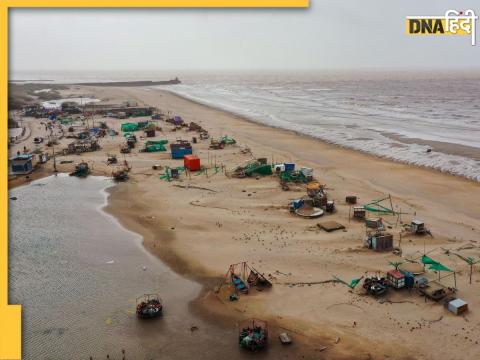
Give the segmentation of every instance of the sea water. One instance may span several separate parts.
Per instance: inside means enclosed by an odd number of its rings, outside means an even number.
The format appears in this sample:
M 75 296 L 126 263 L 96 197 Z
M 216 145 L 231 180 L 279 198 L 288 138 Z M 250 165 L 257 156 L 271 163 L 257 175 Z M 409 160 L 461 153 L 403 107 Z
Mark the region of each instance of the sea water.
M 143 248 L 140 236 L 125 229 L 112 217 L 101 210 L 107 202 L 106 189 L 114 184 L 109 179 L 91 176 L 85 179 L 59 174 L 10 190 L 9 209 L 9 303 L 22 305 L 23 358 L 35 360 L 48 359 L 105 359 L 107 354 L 113 359 L 122 359 L 121 349 L 126 350 L 126 359 L 188 359 L 243 358 L 244 354 L 238 350 L 236 330 L 205 322 L 190 311 L 190 303 L 200 292 L 200 285 L 177 275 Z M 158 293 L 165 304 L 163 317 L 151 320 L 138 320 L 135 314 L 136 298 L 146 293 Z
M 159 86 L 154 89 L 168 90 L 193 100 L 239 114 L 259 123 L 291 130 L 345 147 L 398 161 L 432 168 L 480 181 L 480 72 L 403 71 L 393 70 L 389 72 L 344 71 L 328 72 L 324 71 L 188 72 L 136 71 L 124 72 L 18 72 L 12 75 L 12 79 L 49 83 L 70 83 L 100 81 L 163 80 L 178 76 L 183 84 L 171 86 Z

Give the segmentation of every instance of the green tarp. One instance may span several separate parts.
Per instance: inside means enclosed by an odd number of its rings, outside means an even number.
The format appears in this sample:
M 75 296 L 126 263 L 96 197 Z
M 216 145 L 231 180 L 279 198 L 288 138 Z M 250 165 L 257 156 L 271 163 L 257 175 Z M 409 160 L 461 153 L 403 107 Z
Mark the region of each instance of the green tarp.
M 272 175 L 272 169 L 270 165 L 266 164 L 255 164 L 257 165 L 248 166 L 245 170 L 245 174 L 248 176 L 253 176 L 254 174 L 263 175 Z
M 352 279 L 352 280 L 348 286 L 352 289 L 354 289 L 362 279 L 363 277 L 363 276 L 361 277 L 356 279 Z
M 283 182 L 306 183 L 308 182 L 308 181 L 306 177 L 302 172 L 298 171 L 290 171 L 288 172 L 282 172 L 279 174 L 280 178 Z
M 428 268 L 430 269 L 440 271 L 445 271 L 452 272 L 452 270 L 446 267 L 440 263 L 435 263 L 437 264 L 433 264 Z
M 423 264 L 435 264 L 438 263 L 434 260 L 425 255 L 423 255 L 421 260 Z
M 145 144 L 145 151 L 148 152 L 161 152 L 166 151 L 166 148 L 163 146 L 168 143 L 168 140 L 161 140 L 159 141 L 147 141 Z
M 220 138 L 219 142 L 225 144 L 235 144 L 236 142 L 236 140 L 232 138 L 227 136 L 224 136 Z
M 138 131 L 138 125 L 134 123 L 125 123 L 121 125 L 121 130 L 124 132 L 129 132 Z
M 168 144 L 168 140 L 165 139 L 163 140 L 154 141 L 150 140 L 145 143 L 145 145 L 163 145 Z
M 440 263 L 432 259 L 425 255 L 423 255 L 422 258 L 422 263 L 428 265 L 430 265 L 429 269 L 440 271 L 447 271 L 451 272 L 453 271 Z
M 375 200 L 363 206 L 364 209 L 370 212 L 373 212 L 385 215 L 390 214 L 395 214 L 395 213 L 391 207 L 390 208 L 382 205 L 380 203 L 386 200 L 390 200 L 391 201 L 390 197 L 382 199 L 379 200 Z

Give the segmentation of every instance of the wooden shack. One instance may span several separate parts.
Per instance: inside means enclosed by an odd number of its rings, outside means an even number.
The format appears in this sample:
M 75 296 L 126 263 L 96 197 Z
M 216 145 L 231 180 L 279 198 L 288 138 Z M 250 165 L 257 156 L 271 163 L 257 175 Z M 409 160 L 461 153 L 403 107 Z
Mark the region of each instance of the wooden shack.
M 371 235 L 367 237 L 367 240 L 365 245 L 369 248 L 375 251 L 381 252 L 382 251 L 389 251 L 393 249 L 393 235 L 388 233 L 377 233 Z
M 364 206 L 356 206 L 354 207 L 353 208 L 353 217 L 357 219 L 361 219 L 361 220 L 365 219 L 366 215 L 366 210 L 362 207 Z

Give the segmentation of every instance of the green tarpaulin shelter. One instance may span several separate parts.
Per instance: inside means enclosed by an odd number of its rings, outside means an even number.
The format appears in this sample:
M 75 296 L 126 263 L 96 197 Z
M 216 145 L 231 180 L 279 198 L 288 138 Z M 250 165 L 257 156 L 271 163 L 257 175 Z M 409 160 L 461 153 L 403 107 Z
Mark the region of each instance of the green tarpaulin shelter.
M 168 140 L 160 140 L 158 141 L 147 141 L 145 144 L 145 151 L 148 152 L 153 152 L 166 151 L 166 148 L 163 146 L 168 143 Z
M 395 214 L 391 200 L 390 194 L 389 197 L 383 198 L 384 199 L 375 200 L 363 206 L 364 209 L 370 212 L 372 212 L 385 215 L 391 214 Z M 390 207 L 385 206 L 380 203 L 386 200 L 390 200 Z
M 248 176 L 252 176 L 256 174 L 261 175 L 272 175 L 272 169 L 270 165 L 266 164 L 259 164 L 258 163 L 247 166 L 245 170 L 245 174 Z
M 432 259 L 425 255 L 423 255 L 422 258 L 422 263 L 426 265 L 430 265 L 429 268 L 430 269 L 440 271 L 447 271 L 451 272 L 453 271 L 440 263 Z
M 356 279 L 352 279 L 349 285 L 348 286 L 352 289 L 354 289 L 362 279 L 363 277 L 363 276 L 361 277 Z
M 446 271 L 450 272 L 454 271 L 446 267 L 440 263 L 435 263 L 437 264 L 432 264 L 429 268 L 429 269 L 433 270 L 442 271 Z
M 129 132 L 138 131 L 138 125 L 134 123 L 125 123 L 121 125 L 121 130 L 124 132 Z

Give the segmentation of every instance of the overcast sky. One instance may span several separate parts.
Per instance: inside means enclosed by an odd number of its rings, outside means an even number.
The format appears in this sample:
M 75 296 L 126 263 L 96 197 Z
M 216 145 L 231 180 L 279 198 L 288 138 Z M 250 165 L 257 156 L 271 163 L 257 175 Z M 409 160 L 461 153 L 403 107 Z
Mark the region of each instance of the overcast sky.
M 442 15 L 454 6 L 459 10 L 472 8 L 480 16 L 480 2 L 476 0 L 365 0 L 312 0 L 311 8 L 290 10 L 282 9 L 158 9 L 84 10 L 10 9 L 10 71 L 27 70 L 153 70 L 312 69 L 401 68 L 454 68 L 467 69 L 480 66 L 480 36 L 477 28 L 477 46 L 471 47 L 469 37 L 445 36 L 405 36 L 405 15 Z

